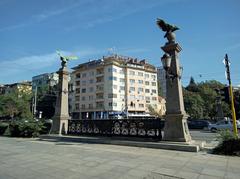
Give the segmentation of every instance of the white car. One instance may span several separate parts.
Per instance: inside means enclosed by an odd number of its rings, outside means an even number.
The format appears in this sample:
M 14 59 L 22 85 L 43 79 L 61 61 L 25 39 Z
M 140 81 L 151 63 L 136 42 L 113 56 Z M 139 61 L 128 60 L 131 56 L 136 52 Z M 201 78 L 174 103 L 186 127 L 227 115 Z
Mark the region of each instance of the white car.
M 208 128 L 211 132 L 215 132 L 219 130 L 225 130 L 227 129 L 232 131 L 233 129 L 233 125 L 232 121 L 228 120 L 221 120 L 214 124 L 210 124 L 208 127 Z M 236 123 L 237 121 L 237 128 L 240 129 L 240 121 L 237 120 Z

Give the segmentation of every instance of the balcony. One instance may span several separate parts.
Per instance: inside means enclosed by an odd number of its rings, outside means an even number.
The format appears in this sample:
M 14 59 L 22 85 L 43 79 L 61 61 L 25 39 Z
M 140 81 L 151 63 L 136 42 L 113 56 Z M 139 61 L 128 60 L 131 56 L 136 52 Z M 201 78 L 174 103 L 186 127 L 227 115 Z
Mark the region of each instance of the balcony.
M 96 88 L 96 93 L 99 93 L 104 91 L 104 86 L 102 85 L 97 85 Z
M 104 77 L 102 76 L 100 77 L 96 77 L 96 83 L 104 83 Z
M 102 69 L 97 69 L 96 73 L 96 77 L 103 76 L 104 74 L 104 68 L 100 68 Z

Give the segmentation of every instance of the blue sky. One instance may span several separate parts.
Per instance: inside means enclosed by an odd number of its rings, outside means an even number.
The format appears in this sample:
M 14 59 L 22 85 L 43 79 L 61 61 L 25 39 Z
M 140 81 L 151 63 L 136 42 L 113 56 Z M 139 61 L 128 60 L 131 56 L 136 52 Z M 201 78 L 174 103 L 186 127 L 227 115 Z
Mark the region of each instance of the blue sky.
M 222 62 L 226 52 L 228 53 L 231 63 L 232 81 L 234 85 L 240 85 L 240 11 L 240 0 L 204 0 L 200 1 L 188 0 L 80 0 L 6 0 L 0 0 L 0 65 L 1 69 L 0 78 L 0 84 L 11 83 L 24 80 L 31 80 L 32 76 L 47 72 L 52 72 L 57 70 L 60 66 L 60 62 L 55 52 L 58 48 L 65 54 L 74 54 L 78 56 L 79 60 L 69 62 L 69 68 L 87 61 L 90 59 L 97 59 L 110 53 L 108 49 L 112 48 L 114 53 L 127 56 L 136 57 L 140 59 L 147 59 L 149 63 L 157 66 L 161 66 L 160 57 L 164 54 L 159 48 L 165 44 L 164 34 L 156 25 L 156 18 L 163 18 L 168 22 L 179 26 L 180 30 L 176 31 L 177 41 L 183 49 L 180 54 L 180 62 L 184 68 L 182 80 L 184 85 L 188 84 L 190 78 L 192 75 L 197 82 L 214 79 L 227 83 L 224 73 L 225 69 Z

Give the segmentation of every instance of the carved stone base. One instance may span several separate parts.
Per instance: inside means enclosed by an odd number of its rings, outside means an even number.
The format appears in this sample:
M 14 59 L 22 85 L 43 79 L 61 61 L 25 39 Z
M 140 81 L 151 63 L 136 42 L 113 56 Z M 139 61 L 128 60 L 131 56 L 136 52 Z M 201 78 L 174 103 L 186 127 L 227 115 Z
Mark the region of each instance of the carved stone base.
M 185 114 L 167 114 L 165 118 L 164 135 L 163 140 L 167 141 L 182 142 L 189 142 L 191 141 L 191 137 L 189 131 L 187 123 L 187 120 L 186 120 L 188 116 Z
M 53 134 L 59 134 L 59 135 L 63 134 L 67 134 L 68 130 L 68 121 L 70 117 L 69 116 L 61 117 L 63 116 L 59 117 L 61 116 L 54 116 L 53 119 L 53 124 L 51 132 Z

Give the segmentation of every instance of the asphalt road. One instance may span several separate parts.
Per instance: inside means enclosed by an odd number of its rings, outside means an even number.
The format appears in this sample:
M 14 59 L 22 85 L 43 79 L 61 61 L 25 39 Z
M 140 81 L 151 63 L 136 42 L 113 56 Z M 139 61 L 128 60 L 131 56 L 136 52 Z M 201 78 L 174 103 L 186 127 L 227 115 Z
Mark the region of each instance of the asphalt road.
M 216 141 L 218 134 L 219 133 L 213 133 L 209 131 L 203 130 L 190 130 L 191 135 L 193 140 L 207 141 L 205 142 L 209 143 L 213 141 Z

